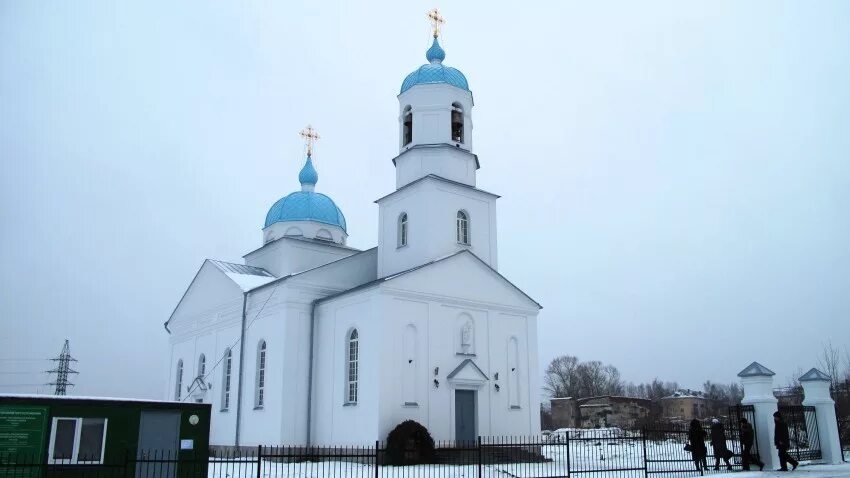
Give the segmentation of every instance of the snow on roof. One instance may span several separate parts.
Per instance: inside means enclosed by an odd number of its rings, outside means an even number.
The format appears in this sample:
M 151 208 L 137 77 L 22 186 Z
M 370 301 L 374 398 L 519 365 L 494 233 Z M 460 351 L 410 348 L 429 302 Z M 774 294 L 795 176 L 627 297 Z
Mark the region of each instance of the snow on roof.
M 264 269 L 257 267 L 231 263 L 210 259 L 209 262 L 225 273 L 225 275 L 238 285 L 243 291 L 247 291 L 273 281 L 277 278 Z
M 154 403 L 163 403 L 184 404 L 189 402 L 184 402 L 169 400 L 143 399 L 137 398 L 102 397 L 103 396 L 88 396 L 66 395 L 63 396 L 47 394 L 4 393 L 0 393 L 0 398 L 12 398 L 33 399 L 78 400 L 112 401 Z
M 700 392 L 689 390 L 678 390 L 671 395 L 667 397 L 663 397 L 662 400 L 669 399 L 686 398 L 705 399 L 706 397 Z

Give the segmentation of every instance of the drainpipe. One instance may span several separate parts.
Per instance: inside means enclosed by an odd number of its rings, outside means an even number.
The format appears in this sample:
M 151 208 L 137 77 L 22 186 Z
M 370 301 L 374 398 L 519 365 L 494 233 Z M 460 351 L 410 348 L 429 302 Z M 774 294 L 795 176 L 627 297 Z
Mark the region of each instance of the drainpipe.
M 310 325 L 309 348 L 307 404 L 307 416 L 306 445 L 308 446 L 312 445 L 311 437 L 312 419 L 312 398 L 314 358 L 314 342 L 316 315 L 316 308 L 317 302 L 321 299 L 316 299 L 311 302 L 310 309 Z
M 241 325 L 239 363 L 238 386 L 237 393 L 236 414 L 235 437 L 235 445 L 238 449 L 240 445 L 240 433 L 243 387 L 245 338 L 246 330 L 246 312 L 248 292 L 243 292 L 243 301 Z

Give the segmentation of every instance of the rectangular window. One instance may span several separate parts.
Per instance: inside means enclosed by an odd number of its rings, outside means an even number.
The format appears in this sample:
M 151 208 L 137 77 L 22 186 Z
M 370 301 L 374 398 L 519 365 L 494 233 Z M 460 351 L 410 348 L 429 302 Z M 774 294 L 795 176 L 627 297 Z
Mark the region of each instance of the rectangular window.
M 107 418 L 53 418 L 50 443 L 48 462 L 52 464 L 102 464 L 107 425 Z

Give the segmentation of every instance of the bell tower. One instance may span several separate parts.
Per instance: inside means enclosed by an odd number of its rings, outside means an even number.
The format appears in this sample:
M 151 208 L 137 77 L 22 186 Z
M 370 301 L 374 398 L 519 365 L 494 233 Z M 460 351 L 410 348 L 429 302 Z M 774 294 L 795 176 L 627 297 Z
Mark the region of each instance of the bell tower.
M 426 63 L 405 78 L 398 96 L 399 106 L 399 154 L 395 159 L 397 188 L 431 174 L 473 186 L 475 185 L 475 173 L 479 166 L 477 158 L 472 152 L 472 118 L 473 98 L 465 76 L 458 70 L 443 64 L 446 54 L 439 42 L 440 28 L 445 21 L 435 8 L 427 14 L 433 25 L 433 39 L 431 47 L 426 51 Z
M 445 20 L 436 9 L 427 12 L 433 28 L 431 45 L 426 52 L 426 63 L 405 77 L 398 96 L 399 106 L 399 153 L 393 160 L 396 171 L 396 191 L 376 201 L 379 205 L 380 222 L 378 272 L 381 277 L 408 269 L 461 250 L 468 250 L 493 268 L 497 268 L 495 195 L 476 188 L 476 172 L 480 166 L 472 146 L 472 118 L 473 98 L 467 79 L 461 71 L 443 64 L 446 54 L 439 42 L 440 29 Z

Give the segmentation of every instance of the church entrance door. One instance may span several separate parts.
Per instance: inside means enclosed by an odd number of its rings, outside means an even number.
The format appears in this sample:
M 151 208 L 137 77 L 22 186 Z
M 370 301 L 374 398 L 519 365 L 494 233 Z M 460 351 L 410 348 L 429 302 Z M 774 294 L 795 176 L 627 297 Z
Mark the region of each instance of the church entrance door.
M 455 390 L 455 442 L 465 442 L 472 444 L 476 439 L 476 392 L 473 390 Z

